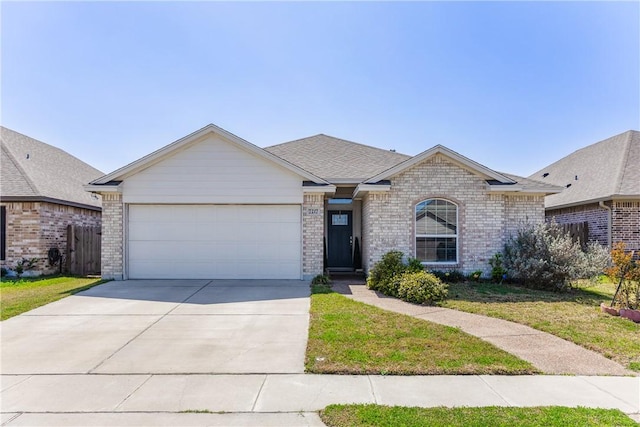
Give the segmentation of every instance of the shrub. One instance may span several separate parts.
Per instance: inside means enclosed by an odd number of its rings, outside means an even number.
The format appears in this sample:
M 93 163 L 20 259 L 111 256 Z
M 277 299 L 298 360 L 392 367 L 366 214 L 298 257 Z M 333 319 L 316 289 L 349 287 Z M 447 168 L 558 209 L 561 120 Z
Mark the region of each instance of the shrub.
M 428 271 L 434 275 L 442 281 L 448 283 L 456 283 L 464 281 L 466 277 L 463 273 L 456 269 L 448 271 L 436 270 Z
M 491 274 L 491 278 L 493 282 L 502 282 L 504 279 L 507 272 L 503 266 L 503 255 L 500 253 L 496 253 L 489 261 L 490 266 L 492 267 Z
M 403 260 L 403 253 L 400 251 L 390 251 L 382 256 L 381 262 L 376 263 L 371 270 L 367 279 L 367 288 L 378 291 L 390 296 L 397 296 L 397 292 L 401 275 L 406 272 L 412 272 L 423 271 L 424 269 L 420 261 L 414 258 L 409 258 L 406 263 Z
M 36 267 L 36 265 L 39 260 L 38 258 L 33 258 L 29 259 L 23 258 L 17 262 L 14 269 L 16 273 L 17 278 L 20 279 L 25 271 L 31 270 Z
M 616 244 L 611 252 L 612 266 L 606 270 L 606 274 L 610 277 L 612 281 L 618 283 L 618 288 L 614 297 L 613 305 L 620 308 L 636 309 L 640 309 L 640 263 L 633 260 L 633 253 L 625 252 L 625 245 L 622 241 Z
M 610 260 L 605 249 L 594 243 L 590 243 L 585 252 L 581 248 L 579 242 L 573 241 L 569 234 L 554 222 L 549 224 L 527 225 L 522 226 L 512 238 L 506 243 L 504 253 L 504 265 L 511 276 L 520 281 L 526 286 L 539 289 L 552 290 L 565 290 L 570 287 L 572 281 L 582 278 L 591 278 L 604 270 Z
M 398 292 L 398 297 L 408 302 L 420 304 L 432 304 L 444 300 L 447 296 L 448 290 L 446 285 L 442 281 L 432 274 L 422 271 L 416 272 L 407 272 L 402 275 L 399 281 Z
M 329 276 L 323 274 L 319 274 L 313 278 L 311 284 L 314 285 L 328 285 L 332 282 Z
M 482 275 L 482 270 L 477 270 L 468 275 L 469 280 L 476 282 L 480 282 L 479 281 Z

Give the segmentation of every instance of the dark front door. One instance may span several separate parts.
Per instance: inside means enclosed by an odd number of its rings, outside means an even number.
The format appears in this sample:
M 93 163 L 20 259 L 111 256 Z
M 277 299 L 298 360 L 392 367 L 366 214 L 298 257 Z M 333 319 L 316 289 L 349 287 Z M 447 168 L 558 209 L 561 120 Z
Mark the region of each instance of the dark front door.
M 352 211 L 328 211 L 328 267 L 333 268 L 353 268 L 352 253 Z

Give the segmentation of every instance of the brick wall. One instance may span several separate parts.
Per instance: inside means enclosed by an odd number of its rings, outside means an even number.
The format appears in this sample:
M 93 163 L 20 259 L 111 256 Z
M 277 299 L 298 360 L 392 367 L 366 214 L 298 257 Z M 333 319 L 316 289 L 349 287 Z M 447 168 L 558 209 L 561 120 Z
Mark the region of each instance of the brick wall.
M 6 206 L 7 232 L 6 260 L 2 261 L 2 267 L 13 269 L 16 263 L 23 258 L 38 258 L 39 260 L 35 268 L 29 271 L 29 275 L 50 274 L 56 272 L 57 268 L 49 265 L 48 258 L 49 249 L 55 247 L 59 249 L 61 253 L 66 254 L 67 238 L 66 228 L 70 224 L 93 226 L 101 226 L 101 212 L 75 207 L 45 202 L 8 202 L 1 205 Z
M 624 242 L 627 250 L 636 250 L 636 255 L 640 255 L 640 201 L 614 201 L 612 204 L 612 243 Z
M 452 163 L 444 155 L 436 155 L 391 179 L 391 190 L 387 193 L 369 193 L 363 200 L 363 263 L 368 271 L 387 251 L 397 249 L 410 256 L 415 256 L 415 207 L 417 203 L 430 198 L 443 198 L 458 205 L 458 264 L 435 264 L 429 266 L 434 269 L 455 268 L 467 273 L 477 270 L 490 271 L 489 260 L 495 253 L 501 250 L 510 232 L 515 229 L 519 221 L 544 222 L 544 202 L 542 196 L 511 196 L 489 193 L 484 179 Z
M 589 230 L 589 241 L 595 241 L 604 246 L 608 246 L 608 210 L 602 208 L 596 203 L 566 208 L 547 210 L 546 215 L 547 222 L 554 220 L 559 224 L 587 222 Z
M 103 215 L 102 230 L 101 253 L 101 274 L 103 278 L 108 279 L 123 280 L 123 222 L 124 206 L 122 200 L 122 195 L 119 193 L 104 193 L 102 197 L 102 209 Z
M 324 193 L 305 193 L 304 196 L 302 220 L 303 224 L 303 275 L 306 280 L 323 273 L 324 249 L 323 235 L 324 235 Z

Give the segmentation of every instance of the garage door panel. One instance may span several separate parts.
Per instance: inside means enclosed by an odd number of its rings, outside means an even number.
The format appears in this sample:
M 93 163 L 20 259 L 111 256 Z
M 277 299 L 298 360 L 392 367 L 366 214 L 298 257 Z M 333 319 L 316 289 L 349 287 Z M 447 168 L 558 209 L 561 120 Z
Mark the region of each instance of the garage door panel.
M 301 274 L 301 255 L 300 206 L 292 205 L 275 206 L 223 205 L 130 205 L 129 209 L 128 250 L 128 272 L 130 278 L 279 278 L 299 279 Z

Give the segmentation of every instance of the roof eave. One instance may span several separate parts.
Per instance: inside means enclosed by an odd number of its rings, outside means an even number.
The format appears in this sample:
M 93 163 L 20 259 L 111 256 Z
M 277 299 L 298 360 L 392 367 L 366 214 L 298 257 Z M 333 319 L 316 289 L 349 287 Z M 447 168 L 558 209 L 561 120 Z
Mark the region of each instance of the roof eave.
M 352 198 L 356 199 L 366 193 L 373 192 L 386 192 L 390 191 L 391 187 L 391 183 L 378 184 L 380 183 L 360 183 L 356 188 L 353 193 Z
M 544 205 L 546 210 L 551 210 L 567 208 L 574 207 L 582 205 L 592 204 L 606 201 L 619 200 L 632 200 L 630 201 L 640 200 L 640 195 L 627 195 L 618 194 L 602 197 L 579 201 L 572 202 L 549 206 Z
M 49 197 L 37 196 L 0 196 L 0 202 L 40 202 L 56 204 L 84 209 L 92 210 L 101 212 L 102 208 L 99 206 L 59 199 Z

